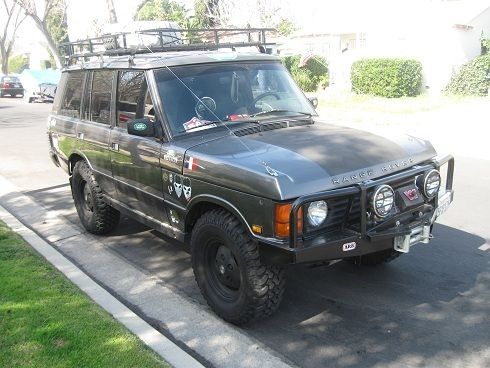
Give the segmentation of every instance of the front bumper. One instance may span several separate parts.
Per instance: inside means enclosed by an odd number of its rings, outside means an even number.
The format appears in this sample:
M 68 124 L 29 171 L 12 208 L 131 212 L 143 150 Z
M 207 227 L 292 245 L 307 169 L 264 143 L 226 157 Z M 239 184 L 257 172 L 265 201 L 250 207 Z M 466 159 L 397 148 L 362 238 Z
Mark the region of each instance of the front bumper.
M 414 167 L 408 170 L 386 177 L 361 183 L 355 186 L 337 189 L 300 197 L 293 203 L 290 218 L 290 234 L 289 239 L 285 244 L 269 239 L 259 239 L 259 248 L 263 262 L 275 264 L 289 264 L 324 261 L 361 256 L 391 248 L 401 252 L 407 252 L 411 246 L 419 242 L 428 243 L 431 237 L 430 233 L 434 222 L 440 214 L 438 208 L 440 198 L 444 198 L 444 210 L 452 201 L 454 192 L 452 188 L 454 168 L 454 159 L 451 155 L 441 158 L 437 158 L 430 164 Z M 412 178 L 432 168 L 439 169 L 447 163 L 446 186 L 442 188 L 432 203 L 426 203 L 395 215 L 375 226 L 368 225 L 368 191 L 376 186 L 387 183 Z M 336 231 L 307 238 L 298 235 L 296 218 L 300 208 L 308 203 L 319 200 L 326 200 L 346 196 L 359 196 L 361 206 L 358 230 L 353 230 L 343 226 Z

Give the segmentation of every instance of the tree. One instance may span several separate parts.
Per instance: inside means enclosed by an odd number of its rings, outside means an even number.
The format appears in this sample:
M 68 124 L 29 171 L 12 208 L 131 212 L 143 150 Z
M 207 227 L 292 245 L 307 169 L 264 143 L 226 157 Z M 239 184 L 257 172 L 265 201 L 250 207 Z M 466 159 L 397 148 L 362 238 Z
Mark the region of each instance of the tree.
M 1 65 L 1 69 L 2 73 L 7 74 L 8 72 L 8 68 L 9 58 L 14 44 L 16 31 L 26 17 L 26 16 L 22 14 L 21 9 L 15 1 L 10 2 L 10 5 L 7 0 L 3 0 L 3 5 L 5 9 L 5 23 L 2 22 L 2 32 L 0 35 L 0 47 Z
M 18 56 L 14 56 L 9 59 L 8 69 L 8 73 L 21 73 L 27 66 L 28 68 L 29 60 L 25 55 L 16 55 Z
M 58 45 L 50 31 L 50 23 L 53 24 L 49 19 L 59 12 L 63 12 L 63 16 L 65 20 L 65 26 L 66 24 L 66 6 L 64 0 L 46 0 L 42 1 L 30 0 L 14 0 L 25 10 L 25 14 L 33 20 L 36 26 L 45 38 L 50 52 L 56 64 L 57 68 L 61 68 L 61 56 L 57 47 Z M 44 3 L 44 8 L 42 12 L 38 11 L 36 4 Z M 52 26 L 51 31 L 54 29 Z
M 115 9 L 114 5 L 113 0 L 106 0 L 107 8 L 108 6 L 109 16 L 109 23 L 114 24 L 112 23 L 117 23 L 117 18 Z
M 194 0 L 194 12 L 195 14 L 191 21 L 191 26 L 194 28 L 210 28 L 219 26 L 221 23 L 219 0 Z
M 292 34 L 297 29 L 293 22 L 291 20 L 282 18 L 276 26 L 278 33 L 284 36 L 288 36 Z
M 165 20 L 177 22 L 181 27 L 186 28 L 188 21 L 187 11 L 185 7 L 175 1 L 169 0 L 147 0 L 139 5 L 135 18 L 135 20 Z

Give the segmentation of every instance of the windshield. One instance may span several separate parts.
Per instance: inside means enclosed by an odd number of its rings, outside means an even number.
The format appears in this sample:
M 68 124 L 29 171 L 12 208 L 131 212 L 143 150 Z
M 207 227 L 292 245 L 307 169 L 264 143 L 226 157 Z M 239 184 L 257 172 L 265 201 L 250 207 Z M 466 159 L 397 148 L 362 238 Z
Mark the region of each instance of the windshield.
M 236 62 L 232 63 L 209 64 L 175 67 L 156 70 L 155 76 L 160 96 L 168 122 L 174 135 L 205 129 L 213 128 L 221 124 L 231 124 L 238 121 L 259 121 L 263 119 L 270 119 L 273 115 L 283 116 L 316 115 L 315 111 L 308 100 L 294 82 L 282 64 L 275 62 Z

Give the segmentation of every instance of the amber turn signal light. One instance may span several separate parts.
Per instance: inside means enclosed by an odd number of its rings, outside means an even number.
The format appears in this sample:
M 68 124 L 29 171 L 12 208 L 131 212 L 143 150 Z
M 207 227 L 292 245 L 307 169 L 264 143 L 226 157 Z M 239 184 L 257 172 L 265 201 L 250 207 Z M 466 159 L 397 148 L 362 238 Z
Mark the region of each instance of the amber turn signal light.
M 289 236 L 290 227 L 289 222 L 289 218 L 292 207 L 291 203 L 286 204 L 276 204 L 275 211 L 275 236 L 281 238 L 285 238 Z M 299 208 L 297 215 L 297 227 L 298 233 L 302 233 L 303 223 L 303 208 Z

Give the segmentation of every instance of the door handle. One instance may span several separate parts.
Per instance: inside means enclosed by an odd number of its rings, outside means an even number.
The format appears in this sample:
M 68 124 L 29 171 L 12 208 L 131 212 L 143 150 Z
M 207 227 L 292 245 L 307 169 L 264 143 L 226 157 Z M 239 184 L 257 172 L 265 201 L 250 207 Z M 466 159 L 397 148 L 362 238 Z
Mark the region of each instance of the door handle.
M 117 151 L 119 151 L 119 144 L 114 142 L 112 142 L 111 145 L 112 150 Z

